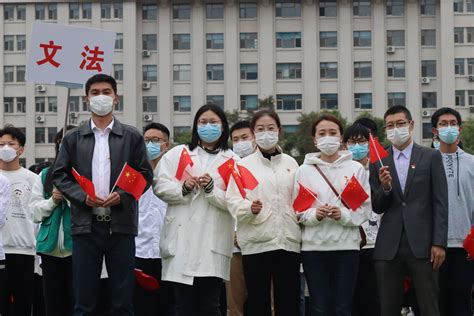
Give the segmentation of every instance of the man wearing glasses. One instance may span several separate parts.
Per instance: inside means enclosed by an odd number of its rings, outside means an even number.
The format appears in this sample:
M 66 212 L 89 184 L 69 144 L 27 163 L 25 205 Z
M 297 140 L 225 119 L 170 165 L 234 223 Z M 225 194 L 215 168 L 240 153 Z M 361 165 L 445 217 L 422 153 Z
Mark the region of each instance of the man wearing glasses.
M 382 159 L 383 167 L 379 163 L 371 165 L 370 170 L 371 175 L 370 180 L 373 192 L 372 199 L 374 211 L 383 215 L 376 242 L 374 253 L 375 266 L 381 303 L 381 316 L 399 316 L 402 305 L 403 291 L 403 279 L 406 274 L 411 277 L 420 309 L 421 315 L 440 316 L 438 305 L 438 270 L 444 261 L 447 242 L 448 220 L 448 199 L 447 182 L 441 155 L 438 151 L 415 144 L 412 139 L 414 124 L 409 110 L 402 106 L 394 106 L 387 110 L 384 117 L 387 138 L 391 143 L 388 157 Z

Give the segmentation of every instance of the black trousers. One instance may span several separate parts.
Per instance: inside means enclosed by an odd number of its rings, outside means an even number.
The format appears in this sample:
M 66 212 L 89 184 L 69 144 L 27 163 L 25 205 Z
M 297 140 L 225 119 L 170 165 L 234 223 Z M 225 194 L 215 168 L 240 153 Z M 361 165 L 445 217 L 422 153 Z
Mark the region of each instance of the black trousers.
M 5 266 L 6 264 L 6 260 L 0 260 L 0 315 L 5 315 L 6 313 L 6 304 L 7 302 L 5 298 L 7 297 L 7 287 L 6 270 Z
M 467 260 L 467 252 L 462 248 L 448 248 L 445 261 L 441 267 L 439 273 L 440 294 L 439 298 L 440 314 L 443 316 L 449 316 L 453 315 L 460 316 L 472 316 L 471 305 L 471 292 L 473 280 L 473 271 L 474 263 Z
M 380 303 L 378 295 L 377 281 L 373 257 L 373 249 L 362 249 L 359 253 L 359 267 L 355 290 L 354 289 L 353 309 L 352 316 L 380 316 Z
M 195 277 L 193 285 L 189 285 L 178 283 L 172 283 L 176 300 L 176 316 L 222 316 L 220 303 L 221 301 L 221 292 L 223 289 L 223 280 L 216 277 Z
M 42 262 L 43 282 L 43 286 L 44 296 L 46 315 L 51 316 L 68 316 L 73 314 L 73 295 L 72 272 L 72 256 L 62 258 L 46 255 L 41 255 Z
M 243 267 L 248 295 L 247 302 L 247 311 L 246 316 L 268 316 L 272 315 L 271 308 L 271 284 L 273 280 L 274 307 L 276 316 L 299 315 L 300 303 L 300 254 L 281 250 L 277 250 L 250 255 L 243 255 Z

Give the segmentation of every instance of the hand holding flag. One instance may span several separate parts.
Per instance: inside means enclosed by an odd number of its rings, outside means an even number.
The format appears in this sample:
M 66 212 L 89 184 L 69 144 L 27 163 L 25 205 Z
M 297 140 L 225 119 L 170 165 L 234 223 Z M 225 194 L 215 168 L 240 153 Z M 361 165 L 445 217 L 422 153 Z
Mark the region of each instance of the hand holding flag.
M 463 247 L 466 251 L 468 254 L 468 259 L 473 260 L 474 258 L 474 228 L 471 228 L 470 232 L 468 234 L 465 239 L 463 243 Z
M 231 158 L 229 159 L 217 168 L 219 173 L 223 180 L 226 188 L 227 188 L 231 176 L 234 169 L 234 167 L 235 163 L 233 158 Z
M 85 176 L 81 176 L 75 169 L 76 168 L 72 168 L 72 173 L 74 177 L 78 183 L 87 195 L 89 195 L 95 202 L 96 198 L 95 189 L 94 185 L 91 180 L 87 179 Z
M 146 187 L 147 183 L 145 179 L 142 174 L 131 167 L 126 163 L 125 164 L 112 190 L 113 192 L 115 185 L 119 187 L 128 193 L 132 194 L 137 201 L 144 192 L 144 190 Z
M 298 194 L 293 203 L 293 207 L 294 209 L 297 213 L 306 211 L 317 199 L 317 194 L 313 192 L 309 189 L 299 182 L 298 181 L 299 186 L 299 190 Z
M 192 167 L 194 163 L 193 162 L 186 148 L 183 148 L 179 161 L 175 177 L 176 177 L 176 179 L 180 181 L 183 179 L 183 175 L 185 171 L 190 175 L 186 170 L 188 166 Z

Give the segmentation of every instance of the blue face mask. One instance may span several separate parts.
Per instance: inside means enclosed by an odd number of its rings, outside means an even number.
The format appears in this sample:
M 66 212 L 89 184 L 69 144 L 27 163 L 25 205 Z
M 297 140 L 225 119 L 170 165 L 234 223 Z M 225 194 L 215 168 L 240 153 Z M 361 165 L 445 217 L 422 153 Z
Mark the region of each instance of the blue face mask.
M 459 127 L 455 126 L 447 126 L 449 127 L 444 127 L 438 128 L 438 132 L 440 140 L 447 144 L 453 144 L 458 138 L 460 133 L 459 131 Z
M 367 156 L 369 149 L 367 144 L 359 145 L 361 144 L 356 144 L 354 145 L 348 145 L 348 150 L 352 153 L 353 157 L 353 159 L 357 161 L 361 160 Z
M 199 125 L 197 131 L 199 136 L 201 140 L 207 143 L 211 143 L 217 141 L 220 137 L 222 133 L 221 128 L 221 124 L 211 124 L 210 123 L 203 125 Z
M 157 143 L 159 144 L 152 143 L 151 141 L 146 145 L 147 148 L 148 159 L 153 160 L 157 159 L 160 156 L 161 152 L 161 144 Z

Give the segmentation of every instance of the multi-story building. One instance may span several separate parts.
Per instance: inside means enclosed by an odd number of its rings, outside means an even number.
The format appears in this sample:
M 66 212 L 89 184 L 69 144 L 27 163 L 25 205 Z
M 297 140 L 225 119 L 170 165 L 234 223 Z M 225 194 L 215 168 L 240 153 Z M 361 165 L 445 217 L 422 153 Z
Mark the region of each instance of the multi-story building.
M 71 123 L 79 123 L 88 117 L 82 89 L 71 89 L 69 100 L 66 88 L 24 82 L 25 66 L 33 22 L 38 19 L 47 22 L 112 30 L 117 33 L 112 74 L 118 81 L 121 102 L 116 109 L 117 118 L 140 128 L 151 121 L 161 121 L 175 133 L 190 130 L 193 114 L 200 105 L 212 100 L 228 111 L 255 109 L 259 100 L 273 95 L 286 132 L 295 131 L 300 113 L 336 108 L 350 121 L 366 110 L 379 118 L 390 105 L 399 104 L 407 106 L 414 114 L 416 141 L 431 140 L 429 116 L 437 107 L 446 106 L 456 107 L 465 117 L 474 112 L 474 0 L 381 0 L 339 1 L 331 0 L 195 1 L 32 1 L 28 2 L 11 0 L 0 2 L 0 36 L 4 42 L 0 47 L 0 66 L 5 74 L 0 77 L 0 99 L 4 100 L 0 115 L 0 124 L 10 123 L 25 129 L 27 137 L 26 165 L 53 157 L 53 137 L 57 130 L 64 125 L 66 106 L 69 106 Z

